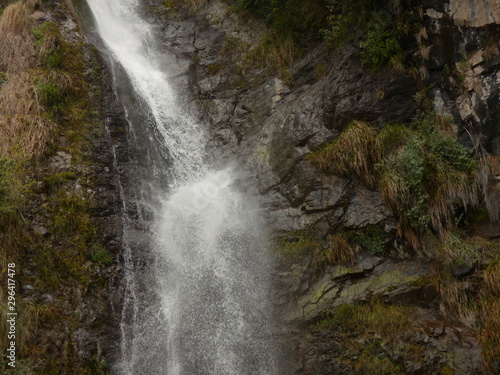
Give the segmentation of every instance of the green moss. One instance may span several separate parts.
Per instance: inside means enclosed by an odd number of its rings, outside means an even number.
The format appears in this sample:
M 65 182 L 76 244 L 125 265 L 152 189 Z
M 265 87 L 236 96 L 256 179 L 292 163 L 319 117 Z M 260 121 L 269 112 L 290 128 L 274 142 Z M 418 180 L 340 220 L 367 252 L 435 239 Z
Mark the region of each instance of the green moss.
M 30 190 L 31 184 L 26 181 L 26 173 L 27 171 L 25 167 L 26 159 L 20 156 L 13 157 L 0 157 L 0 215 L 11 214 L 17 209 L 19 209 Z
M 288 234 L 287 237 L 278 240 L 277 246 L 277 250 L 281 253 L 289 257 L 294 258 L 301 258 L 308 255 L 313 255 L 318 250 L 320 246 L 318 242 L 313 238 L 310 232 L 306 231 L 296 231 Z
M 55 174 L 54 174 L 43 178 L 43 181 L 48 192 L 55 192 L 66 182 L 70 180 L 74 180 L 78 178 L 75 172 L 60 172 Z
M 221 66 L 217 64 L 211 64 L 207 66 L 208 73 L 209 75 L 213 75 L 217 73 L 221 68 Z
M 451 368 L 449 364 L 446 364 L 446 365 L 442 367 L 440 371 L 440 375 L 454 375 L 455 373 L 452 368 Z
M 98 244 L 94 244 L 93 246 L 92 244 L 92 251 L 91 260 L 96 263 L 103 266 L 108 266 L 112 264 L 113 260 L 113 256 L 102 246 Z
M 362 249 L 372 255 L 380 254 L 384 252 L 385 244 L 385 235 L 384 231 L 380 227 L 371 225 L 366 227 L 362 230 L 352 232 L 349 236 L 351 241 L 360 245 Z
M 370 305 L 343 304 L 332 309 L 325 313 L 325 317 L 318 325 L 323 328 L 334 328 L 339 330 L 343 334 L 352 334 L 357 333 L 361 335 L 366 332 L 373 332 L 386 339 L 391 339 L 395 337 L 399 334 L 411 328 L 412 309 L 402 305 L 396 305 L 384 304 L 374 299 Z

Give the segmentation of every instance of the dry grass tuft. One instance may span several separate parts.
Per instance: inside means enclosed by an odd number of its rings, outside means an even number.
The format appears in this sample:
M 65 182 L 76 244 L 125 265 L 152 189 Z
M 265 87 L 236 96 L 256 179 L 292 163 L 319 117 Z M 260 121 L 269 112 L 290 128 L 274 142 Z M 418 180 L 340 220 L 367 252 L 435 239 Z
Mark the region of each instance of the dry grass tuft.
M 452 233 L 447 233 L 442 236 L 440 245 L 437 251 L 440 259 L 457 264 L 466 264 L 471 266 L 477 263 L 492 251 L 495 245 L 492 242 L 480 237 L 472 237 L 462 238 L 456 234 Z
M 0 94 L 0 102 L 3 104 L 0 110 L 0 154 L 4 155 L 12 155 L 13 150 L 20 147 L 25 155 L 32 155 L 39 156 L 43 153 L 46 144 L 50 137 L 50 132 L 53 127 L 53 123 L 44 115 L 45 111 L 40 102 L 40 95 L 38 86 L 35 82 L 35 78 L 38 72 L 33 71 L 13 75 L 2 87 Z
M 481 328 L 478 333 L 478 339 L 482 347 L 482 354 L 485 366 L 490 374 L 498 373 L 500 367 L 498 362 L 500 355 L 500 299 L 498 296 L 492 297 L 483 300 L 481 319 Z
M 440 295 L 440 311 L 445 317 L 454 321 L 458 321 L 469 327 L 477 327 L 477 317 L 474 298 L 476 293 L 474 285 L 468 281 L 461 281 L 454 278 L 449 272 L 442 269 L 434 268 L 433 272 L 432 283 Z
M 345 234 L 340 233 L 329 236 L 329 244 L 328 248 L 324 251 L 324 262 L 327 264 L 354 264 L 356 260 L 355 254 L 356 256 L 357 248 L 352 247 L 349 241 Z
M 489 265 L 487 269 L 483 273 L 484 283 L 487 289 L 488 294 L 498 297 L 500 297 L 500 256 L 497 256 L 497 259 Z
M 444 234 L 455 226 L 453 207 L 458 201 L 466 209 L 469 207 L 478 207 L 480 198 L 478 186 L 475 182 L 473 177 L 470 173 L 444 168 L 431 176 L 430 185 L 435 187 L 434 193 L 429 201 L 429 213 L 432 226 L 441 234 Z
M 425 61 L 429 60 L 430 54 L 431 46 L 427 46 L 423 44 L 422 44 L 419 49 L 420 54 Z
M 301 53 L 301 49 L 296 42 L 294 42 L 292 38 L 280 38 L 279 35 L 272 33 L 268 33 L 262 37 L 258 45 L 247 53 L 246 58 L 247 59 L 259 65 L 265 66 L 271 71 L 277 74 L 280 78 L 289 81 L 289 74 L 288 69 Z M 286 82 L 288 85 L 294 82 Z
M 484 284 L 482 292 L 480 315 L 480 319 L 481 327 L 478 333 L 478 339 L 482 346 L 482 354 L 486 368 L 492 373 L 498 373 L 500 365 L 498 361 L 500 357 L 500 254 L 497 254 L 495 258 L 483 273 L 483 278 Z
M 376 150 L 377 140 L 377 134 L 375 130 L 365 123 L 360 121 L 353 121 L 347 127 L 333 142 L 322 149 L 308 155 L 308 160 L 312 161 L 323 172 L 341 175 L 353 175 L 370 187 L 374 186 L 376 179 L 374 165 L 378 163 L 379 159 L 379 154 Z
M 0 70 L 10 74 L 22 71 L 36 66 L 36 58 L 37 52 L 33 43 L 33 37 L 31 34 L 31 29 L 34 24 L 34 20 L 29 17 L 31 10 L 28 4 L 20 1 L 6 7 L 0 18 Z

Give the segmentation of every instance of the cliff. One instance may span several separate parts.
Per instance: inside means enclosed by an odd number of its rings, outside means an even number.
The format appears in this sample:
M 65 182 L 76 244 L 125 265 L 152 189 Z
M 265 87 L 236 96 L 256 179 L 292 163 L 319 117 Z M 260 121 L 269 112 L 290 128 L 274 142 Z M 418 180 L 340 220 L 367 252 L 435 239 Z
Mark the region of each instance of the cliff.
M 498 329 L 498 292 L 491 282 L 498 273 L 498 125 L 499 31 L 496 2 L 446 1 L 394 2 L 384 5 L 355 4 L 355 12 L 339 11 L 338 1 L 322 3 L 329 16 L 317 19 L 323 30 L 303 27 L 298 2 L 277 2 L 274 8 L 265 8 L 267 2 L 175 2 L 149 2 L 149 18 L 158 24 L 158 35 L 166 49 L 175 53 L 177 70 L 172 78 L 185 97 L 195 105 L 198 116 L 211 130 L 210 152 L 222 165 L 236 158 L 244 171 L 240 188 L 260 197 L 278 260 L 275 276 L 277 319 L 288 324 L 282 333 L 287 337 L 286 373 L 323 374 L 377 373 L 452 374 L 494 373 L 498 368 L 498 339 L 493 332 Z M 307 15 L 318 1 L 301 10 Z M 283 20 L 287 11 L 291 28 Z M 343 21 L 349 27 L 339 31 Z
M 282 374 L 491 374 L 499 371 L 499 207 L 500 143 L 499 122 L 500 16 L 497 2 L 476 0 L 363 2 L 325 1 L 175 1 L 144 0 L 144 16 L 155 24 L 160 46 L 170 53 L 169 76 L 181 99 L 210 133 L 208 152 L 220 167 L 237 162 L 241 171 L 238 188 L 258 198 L 268 225 L 276 265 L 273 274 L 275 317 L 280 330 L 271 334 L 283 338 Z M 104 62 L 87 38 L 98 45 L 89 27 L 84 34 L 79 24 L 90 23 L 83 3 L 76 13 L 71 2 L 32 1 L 2 3 L 0 21 L 0 127 L 4 136 L 0 142 L 0 210 L 2 279 L 8 263 L 16 263 L 17 309 L 23 315 L 19 329 L 18 369 L 9 373 L 106 373 L 118 354 L 120 313 L 123 303 L 122 198 L 135 195 L 141 179 L 134 161 L 142 151 L 132 144 Z M 149 257 L 143 239 L 150 219 L 136 219 L 132 208 L 140 261 Z M 7 295 L 3 278 L 0 305 L 6 305 Z M 1 337 L 2 353 L 8 343 Z

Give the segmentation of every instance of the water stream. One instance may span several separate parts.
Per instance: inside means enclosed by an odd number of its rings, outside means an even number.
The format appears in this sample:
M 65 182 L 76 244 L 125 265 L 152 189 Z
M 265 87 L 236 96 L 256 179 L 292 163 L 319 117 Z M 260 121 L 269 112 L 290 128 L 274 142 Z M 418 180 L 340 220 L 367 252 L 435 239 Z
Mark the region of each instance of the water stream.
M 233 182 L 237 176 L 234 169 L 216 170 L 206 160 L 205 145 L 208 135 L 203 126 L 193 119 L 168 80 L 168 70 L 165 66 L 166 52 L 156 46 L 153 27 L 140 17 L 140 0 L 86 0 L 93 14 L 96 27 L 113 62 L 114 81 L 121 96 L 129 127 L 129 137 L 140 145 L 143 163 L 140 179 L 147 188 L 134 193 L 136 198 L 145 209 L 138 209 L 133 216 L 124 208 L 124 247 L 125 291 L 121 327 L 121 357 L 113 369 L 119 374 L 220 375 L 277 375 L 276 353 L 270 337 L 272 330 L 269 303 L 269 258 L 267 252 L 265 234 L 255 203 L 235 189 Z M 144 216 L 151 216 L 146 232 L 150 240 L 139 242 L 135 223 Z M 142 253 L 150 254 L 146 261 Z

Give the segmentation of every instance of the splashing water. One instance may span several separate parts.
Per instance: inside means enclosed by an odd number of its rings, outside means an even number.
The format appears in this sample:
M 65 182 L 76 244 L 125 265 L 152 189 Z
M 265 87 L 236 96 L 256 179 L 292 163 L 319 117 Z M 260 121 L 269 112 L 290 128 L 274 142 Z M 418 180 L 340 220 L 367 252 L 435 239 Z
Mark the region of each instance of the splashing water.
M 148 110 L 149 130 L 156 138 L 164 168 L 170 168 L 170 191 L 158 188 L 154 190 L 155 199 L 153 233 L 154 264 L 147 267 L 135 267 L 132 259 L 125 271 L 129 280 L 126 290 L 125 305 L 133 305 L 133 319 L 124 314 L 122 325 L 122 358 L 116 369 L 119 374 L 217 375 L 276 374 L 275 354 L 270 336 L 271 327 L 270 310 L 268 304 L 269 264 L 264 233 L 255 205 L 233 188 L 234 171 L 230 170 L 214 171 L 205 162 L 204 152 L 206 135 L 201 127 L 183 111 L 167 78 L 167 73 L 161 69 L 162 56 L 154 42 L 152 27 L 138 16 L 139 0 L 87 0 L 94 16 L 98 31 L 111 56 L 125 71 L 136 95 Z M 154 281 L 149 284 L 134 281 L 139 272 L 152 272 Z M 154 299 L 144 288 L 153 288 Z M 149 315 L 139 314 L 141 310 L 149 311 Z M 127 113 L 135 108 L 126 108 Z

